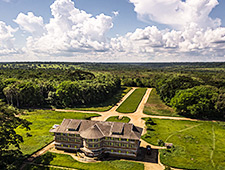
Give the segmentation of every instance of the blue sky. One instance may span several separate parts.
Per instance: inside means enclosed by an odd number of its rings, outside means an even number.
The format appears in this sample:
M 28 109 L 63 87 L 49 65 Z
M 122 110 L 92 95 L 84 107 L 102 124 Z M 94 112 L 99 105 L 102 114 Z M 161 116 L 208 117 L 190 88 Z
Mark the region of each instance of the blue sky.
M 225 61 L 225 11 L 225 1 L 221 0 L 203 0 L 199 1 L 193 0 L 123 0 L 43 0 L 0 0 L 0 61 L 95 61 L 124 62 L 122 61 L 141 62 L 208 61 Z

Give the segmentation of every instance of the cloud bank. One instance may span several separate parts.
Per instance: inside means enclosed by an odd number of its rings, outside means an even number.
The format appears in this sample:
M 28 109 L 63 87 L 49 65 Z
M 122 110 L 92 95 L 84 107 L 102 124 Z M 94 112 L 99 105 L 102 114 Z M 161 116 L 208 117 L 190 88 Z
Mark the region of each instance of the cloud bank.
M 130 0 L 130 2 L 134 4 L 135 8 L 134 9 L 140 19 L 144 21 L 154 21 L 163 24 L 169 25 L 175 28 L 180 29 L 184 29 L 184 28 L 192 23 L 196 24 L 200 27 L 206 28 L 209 27 L 215 28 L 221 25 L 221 20 L 217 18 L 218 19 L 213 19 L 209 17 L 209 15 L 212 10 L 215 6 L 219 4 L 217 0 L 187 0 L 183 1 L 179 0 L 140 0 Z
M 143 29 L 137 29 L 133 32 L 129 32 L 125 35 L 112 38 L 108 38 L 107 34 L 113 26 L 113 17 L 102 14 L 95 16 L 77 8 L 71 0 L 55 0 L 50 7 L 52 15 L 48 23 L 44 23 L 42 16 L 36 16 L 31 12 L 18 14 L 14 22 L 17 23 L 20 30 L 28 33 L 26 40 L 26 45 L 21 49 L 15 49 L 14 44 L 15 38 L 14 34 L 17 30 L 0 21 L 0 56 L 18 53 L 36 60 L 62 60 L 85 61 L 225 61 L 224 51 L 225 49 L 225 28 L 220 26 L 221 22 L 220 19 L 213 19 L 209 17 L 210 12 L 218 4 L 218 0 L 188 0 L 184 1 L 178 0 L 130 0 L 134 5 L 134 9 L 140 19 L 147 22 L 152 21 L 168 25 L 173 29 L 167 29 L 161 30 L 154 26 L 149 26 Z M 112 11 L 115 18 L 119 12 Z

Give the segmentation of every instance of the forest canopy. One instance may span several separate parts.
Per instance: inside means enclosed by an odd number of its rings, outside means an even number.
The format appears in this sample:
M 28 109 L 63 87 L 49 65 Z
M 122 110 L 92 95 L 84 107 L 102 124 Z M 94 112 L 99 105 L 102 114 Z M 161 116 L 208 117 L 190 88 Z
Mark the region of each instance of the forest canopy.
M 0 63 L 0 95 L 1 99 L 9 104 L 19 108 L 28 107 L 43 107 L 47 106 L 62 107 L 75 107 L 81 105 L 87 105 L 98 104 L 105 101 L 116 93 L 120 88 L 120 86 L 126 86 L 149 87 L 156 88 L 157 92 L 162 100 L 168 105 L 173 107 L 181 114 L 194 117 L 224 117 L 225 99 L 224 101 L 225 91 L 225 63 L 64 63 L 36 62 L 25 63 Z M 203 102 L 201 96 L 209 96 L 208 88 L 214 96 L 210 99 L 211 105 L 207 110 L 203 104 L 200 107 L 200 103 Z

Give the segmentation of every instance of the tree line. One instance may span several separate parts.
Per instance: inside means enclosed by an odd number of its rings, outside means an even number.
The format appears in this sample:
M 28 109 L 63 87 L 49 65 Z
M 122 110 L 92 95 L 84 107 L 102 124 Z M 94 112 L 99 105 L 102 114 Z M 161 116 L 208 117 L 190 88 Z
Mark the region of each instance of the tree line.
M 166 104 L 175 108 L 177 112 L 185 116 L 193 117 L 198 118 L 212 118 L 225 119 L 225 88 L 221 87 L 219 88 L 211 85 L 205 84 L 206 83 L 188 76 L 178 75 L 180 76 L 175 76 L 165 77 L 157 81 L 156 85 L 156 89 L 161 98 Z
M 68 70 L 64 70 L 67 74 L 67 78 L 65 78 L 61 81 L 57 80 L 53 81 L 49 80 L 34 79 L 24 79 L 8 78 L 0 80 L 0 94 L 1 98 L 9 104 L 19 108 L 30 107 L 38 107 L 49 106 L 51 105 L 57 107 L 75 107 L 79 105 L 90 105 L 100 103 L 106 100 L 117 92 L 121 88 L 120 84 L 120 79 L 110 74 L 99 74 L 95 75 L 89 72 L 78 71 L 74 72 L 69 72 Z

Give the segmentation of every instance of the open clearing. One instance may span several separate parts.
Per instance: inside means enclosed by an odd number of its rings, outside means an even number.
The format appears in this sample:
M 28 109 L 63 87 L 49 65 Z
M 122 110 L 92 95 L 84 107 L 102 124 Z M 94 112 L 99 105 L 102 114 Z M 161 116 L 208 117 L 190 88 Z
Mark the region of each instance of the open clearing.
M 162 100 L 161 100 L 159 95 L 157 94 L 156 89 L 152 89 L 152 90 L 150 94 L 146 104 L 145 105 L 143 112 L 146 114 L 151 115 L 168 116 L 181 116 L 177 114 L 174 109 L 164 104 Z
M 39 157 L 35 160 L 35 163 L 39 164 L 52 165 L 63 167 L 73 168 L 77 169 L 88 170 L 130 170 L 144 170 L 144 165 L 141 163 L 132 162 L 128 161 L 122 161 L 118 160 L 112 161 L 106 161 L 95 163 L 85 163 L 79 162 L 73 159 L 70 155 L 60 154 L 48 152 L 47 153 Z
M 120 119 L 119 120 L 119 116 L 113 116 L 109 117 L 106 121 L 117 122 L 129 123 L 130 119 L 129 117 L 124 116 Z
M 21 115 L 21 118 L 26 119 L 31 122 L 32 122 L 32 125 L 30 125 L 31 130 L 27 131 L 25 129 L 17 128 L 17 132 L 23 137 L 24 142 L 20 144 L 23 153 L 26 154 L 31 154 L 36 151 L 40 149 L 53 140 L 53 136 L 49 133 L 49 131 L 54 124 L 60 124 L 64 118 L 71 119 L 90 119 L 90 118 L 95 116 L 99 116 L 98 114 L 82 113 L 61 112 L 52 111 L 48 110 L 37 110 L 33 112 L 28 112 L 27 115 Z
M 193 121 L 164 120 L 158 119 L 152 119 L 156 125 L 151 125 L 152 130 L 148 130 L 148 133 L 141 138 L 154 145 L 158 145 L 158 139 L 162 140 L 165 142 L 172 143 L 176 147 L 173 149 L 160 151 L 160 159 L 163 164 L 168 165 L 174 167 L 188 169 L 206 169 L 204 170 L 213 169 L 225 169 L 225 145 L 224 141 L 225 127 L 225 122 Z
M 143 97 L 146 92 L 147 88 L 139 88 L 137 89 L 122 103 L 116 111 L 122 113 L 132 113 L 136 111 L 138 107 L 138 106 L 141 101 Z

